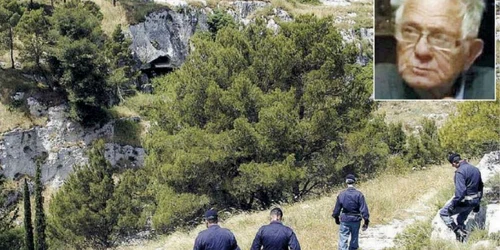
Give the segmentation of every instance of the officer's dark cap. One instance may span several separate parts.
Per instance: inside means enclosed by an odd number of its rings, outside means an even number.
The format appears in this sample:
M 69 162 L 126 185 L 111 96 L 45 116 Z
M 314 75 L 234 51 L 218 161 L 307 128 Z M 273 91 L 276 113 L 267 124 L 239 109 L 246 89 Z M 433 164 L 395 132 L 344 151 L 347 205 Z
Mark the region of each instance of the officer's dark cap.
M 350 184 L 355 183 L 356 181 L 356 179 L 354 175 L 352 174 L 347 174 L 345 178 L 347 183 Z
M 448 161 L 451 163 L 459 162 L 461 159 L 460 155 L 458 153 L 454 153 L 453 152 L 449 153 L 448 157 Z
M 217 210 L 212 209 L 205 211 L 204 218 L 207 220 L 216 220 L 218 219 L 218 215 Z

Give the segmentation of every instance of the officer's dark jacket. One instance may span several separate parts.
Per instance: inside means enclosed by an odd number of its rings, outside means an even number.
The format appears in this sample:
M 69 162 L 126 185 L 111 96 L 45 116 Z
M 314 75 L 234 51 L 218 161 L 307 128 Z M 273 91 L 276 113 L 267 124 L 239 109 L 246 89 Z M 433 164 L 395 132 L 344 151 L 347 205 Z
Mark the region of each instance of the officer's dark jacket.
M 237 242 L 233 234 L 227 229 L 222 228 L 218 225 L 212 225 L 207 229 L 199 233 L 195 241 L 194 250 L 240 250 L 237 244 Z
M 349 187 L 338 195 L 335 207 L 332 216 L 335 217 L 339 217 L 340 215 L 340 220 L 344 222 L 351 222 L 360 221 L 362 217 L 365 220 L 369 220 L 369 212 L 364 196 L 361 192 L 357 190 L 353 187 Z
M 483 193 L 483 184 L 481 176 L 479 169 L 471 165 L 465 161 L 460 161 L 459 166 L 455 172 L 454 180 L 455 184 L 455 194 L 452 200 L 452 205 L 455 206 L 462 200 L 467 196 L 475 195 L 479 192 Z
M 273 221 L 268 225 L 262 226 L 257 233 L 250 250 L 289 250 L 287 249 L 296 250 L 301 250 L 300 245 L 297 239 L 295 234 L 292 229 L 284 225 L 278 221 Z

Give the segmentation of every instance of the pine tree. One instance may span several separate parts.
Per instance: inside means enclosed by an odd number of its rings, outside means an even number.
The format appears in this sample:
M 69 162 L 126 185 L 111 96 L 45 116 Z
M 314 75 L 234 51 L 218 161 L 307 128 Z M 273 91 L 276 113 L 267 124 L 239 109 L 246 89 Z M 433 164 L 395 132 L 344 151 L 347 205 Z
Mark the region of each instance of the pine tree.
M 31 211 L 30 194 L 27 179 L 24 179 L 24 193 L 23 197 L 24 201 L 24 217 L 25 239 L 25 249 L 28 250 L 34 250 L 33 229 L 31 217 Z
M 313 16 L 301 16 L 295 22 L 283 23 L 278 31 L 267 29 L 264 21 L 260 19 L 241 29 L 218 24 L 220 20 L 213 19 L 216 30 L 215 39 L 210 35 L 200 35 L 192 39 L 195 48 L 181 68 L 162 78 L 155 79 L 155 90 L 162 97 L 161 102 L 155 103 L 152 119 L 158 124 L 145 143 L 152 178 L 159 195 L 154 197 L 156 205 L 173 196 L 164 190 L 171 188 L 176 195 L 186 195 L 185 201 L 194 210 L 188 194 L 208 197 L 211 203 L 248 209 L 299 199 L 311 191 L 334 184 L 335 178 L 342 169 L 359 163 L 371 171 L 384 164 L 388 147 L 381 142 L 384 136 L 377 122 L 372 127 L 351 136 L 352 151 L 367 138 L 370 144 L 362 149 L 369 156 L 358 155 L 354 158 L 345 158 L 343 162 L 335 162 L 344 152 L 345 146 L 340 143 L 349 134 L 361 129 L 371 117 L 370 112 L 374 109 L 370 91 L 373 71 L 371 67 L 362 67 L 356 64 L 356 58 L 359 52 L 354 46 L 343 42 L 342 37 L 332 24 L 332 19 L 319 19 Z M 168 215 L 180 208 L 163 206 L 156 211 Z M 168 216 L 156 216 L 158 225 L 162 219 L 167 225 L 172 218 Z
M 460 103 L 457 107 L 457 113 L 450 117 L 444 125 L 439 131 L 440 142 L 445 152 L 453 151 L 458 152 L 464 155 L 468 154 L 472 156 L 479 156 L 488 152 L 500 149 L 500 85 L 497 84 L 496 91 L 497 101 L 471 102 Z
M 107 82 L 114 88 L 116 97 L 121 101 L 123 101 L 123 96 L 128 92 L 134 92 L 131 88 L 133 79 L 137 77 L 137 72 L 133 71 L 132 65 L 134 64 L 132 54 L 129 48 L 131 41 L 126 38 L 122 31 L 121 25 L 118 24 L 112 34 L 111 39 L 106 40 L 105 49 L 106 58 L 107 60 L 111 71 Z
M 7 44 L 7 46 L 10 50 L 11 64 L 11 68 L 14 68 L 14 29 L 19 21 L 23 13 L 21 6 L 16 0 L 0 0 L 0 37 L 7 39 L 3 39 Z
M 42 68 L 41 61 L 46 53 L 47 51 L 47 45 L 49 42 L 49 30 L 50 26 L 49 19 L 46 15 L 43 9 L 27 11 L 21 18 L 16 28 L 19 39 L 22 44 L 20 52 L 21 59 L 23 63 L 23 67 L 29 68 L 33 67 L 41 73 L 44 73 Z
M 76 248 L 89 247 L 96 249 L 103 249 L 112 246 L 118 212 L 113 200 L 114 184 L 112 177 L 113 171 L 111 164 L 105 158 L 105 152 L 104 141 L 98 140 L 89 152 L 89 164 L 75 167 L 74 172 L 69 177 L 66 182 L 54 196 L 49 206 L 51 226 L 49 231 L 52 239 Z
M 103 107 L 108 107 L 113 96 L 107 83 L 108 68 L 103 53 L 99 53 L 103 48 L 104 35 L 100 27 L 102 15 L 99 11 L 98 6 L 91 2 L 69 1 L 68 3 L 56 8 L 51 18 L 51 37 L 53 46 L 49 50 L 48 61 L 54 80 L 64 88 L 70 105 L 70 117 L 84 125 L 89 126 L 104 122 L 109 118 Z
M 41 164 L 38 160 L 37 165 L 35 179 L 35 250 L 44 250 L 48 249 L 46 242 L 46 236 L 45 232 L 46 226 L 46 221 L 43 206 L 43 194 L 42 196 L 43 189 L 43 185 L 41 182 Z
M 393 154 L 398 154 L 402 152 L 404 148 L 406 140 L 406 136 L 403 130 L 401 121 L 400 122 L 395 124 L 393 123 L 389 124 L 388 127 L 388 132 L 387 143 L 390 149 L 392 155 Z

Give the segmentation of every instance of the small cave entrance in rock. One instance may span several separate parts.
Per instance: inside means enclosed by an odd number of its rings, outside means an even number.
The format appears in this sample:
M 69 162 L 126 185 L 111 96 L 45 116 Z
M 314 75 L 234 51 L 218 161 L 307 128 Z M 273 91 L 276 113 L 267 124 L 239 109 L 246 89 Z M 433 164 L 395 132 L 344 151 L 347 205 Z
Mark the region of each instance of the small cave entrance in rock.
M 167 56 L 161 56 L 156 59 L 150 62 L 150 68 L 146 69 L 143 70 L 144 74 L 145 72 L 149 78 L 151 78 L 167 74 L 173 71 L 173 67 L 172 67 L 170 58 Z
M 28 154 L 32 153 L 32 149 L 28 146 L 26 146 L 23 148 L 23 152 L 26 154 Z
M 17 173 L 13 176 L 13 180 L 18 181 L 22 179 L 25 175 L 26 174 L 21 173 Z

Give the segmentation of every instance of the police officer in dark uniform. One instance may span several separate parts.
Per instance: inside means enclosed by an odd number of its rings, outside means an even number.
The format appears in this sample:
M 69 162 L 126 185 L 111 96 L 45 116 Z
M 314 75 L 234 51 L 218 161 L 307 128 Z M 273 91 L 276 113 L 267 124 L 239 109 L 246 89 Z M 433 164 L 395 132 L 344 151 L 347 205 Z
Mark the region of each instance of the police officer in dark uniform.
M 280 208 L 273 208 L 270 213 L 271 219 L 271 224 L 263 226 L 258 230 L 250 250 L 301 250 L 300 245 L 295 234 L 292 229 L 282 224 L 283 213 Z
M 467 238 L 468 233 L 465 229 L 464 223 L 471 211 L 479 212 L 481 199 L 483 192 L 483 184 L 481 174 L 478 168 L 468 163 L 460 157 L 460 155 L 456 153 L 449 153 L 448 160 L 456 169 L 454 178 L 455 186 L 455 194 L 451 201 L 446 204 L 439 212 L 442 219 L 447 226 L 454 231 L 458 241 L 462 242 Z M 458 214 L 456 224 L 451 216 L 456 214 Z
M 367 229 L 369 224 L 369 211 L 363 194 L 354 188 L 354 184 L 356 180 L 355 176 L 349 173 L 346 178 L 347 189 L 343 191 L 338 195 L 335 207 L 333 211 L 332 217 L 334 217 L 336 224 L 340 225 L 339 232 L 339 241 L 338 250 L 357 249 L 359 248 L 358 239 L 361 220 L 364 219 L 364 224 L 362 228 L 363 231 Z M 348 245 L 349 235 L 351 238 Z
M 232 232 L 227 229 L 221 228 L 218 224 L 218 215 L 216 210 L 211 209 L 206 212 L 204 216 L 207 229 L 199 233 L 195 241 L 194 250 L 240 250 L 237 244 L 237 242 Z

